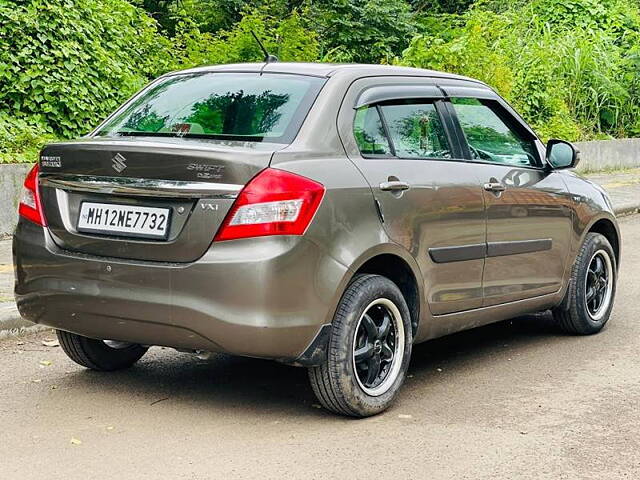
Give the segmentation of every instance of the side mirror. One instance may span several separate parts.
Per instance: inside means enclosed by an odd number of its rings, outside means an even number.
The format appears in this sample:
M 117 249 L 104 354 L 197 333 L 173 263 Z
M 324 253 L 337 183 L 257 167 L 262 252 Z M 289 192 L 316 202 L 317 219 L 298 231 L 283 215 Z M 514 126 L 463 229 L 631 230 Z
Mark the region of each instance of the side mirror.
M 570 143 L 562 140 L 552 139 L 547 143 L 546 156 L 546 160 L 552 169 L 561 169 L 574 168 L 578 165 L 580 158 L 580 152 Z

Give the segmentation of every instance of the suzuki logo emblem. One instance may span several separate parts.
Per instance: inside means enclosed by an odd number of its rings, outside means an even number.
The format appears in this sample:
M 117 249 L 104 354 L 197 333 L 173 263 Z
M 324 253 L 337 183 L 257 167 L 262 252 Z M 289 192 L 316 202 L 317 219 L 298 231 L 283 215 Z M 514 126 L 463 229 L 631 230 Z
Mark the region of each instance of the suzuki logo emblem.
M 126 163 L 126 159 L 122 154 L 118 153 L 112 158 L 112 166 L 115 171 L 119 173 L 123 172 L 127 167 Z

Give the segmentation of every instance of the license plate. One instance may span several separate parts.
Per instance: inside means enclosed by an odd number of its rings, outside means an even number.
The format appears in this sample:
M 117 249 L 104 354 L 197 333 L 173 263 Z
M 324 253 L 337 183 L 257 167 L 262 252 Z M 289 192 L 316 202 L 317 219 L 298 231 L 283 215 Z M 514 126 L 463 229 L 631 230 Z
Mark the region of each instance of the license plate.
M 166 208 L 100 203 L 82 202 L 77 231 L 82 232 L 97 233 L 111 235 L 133 237 L 166 239 L 170 217 L 170 209 Z

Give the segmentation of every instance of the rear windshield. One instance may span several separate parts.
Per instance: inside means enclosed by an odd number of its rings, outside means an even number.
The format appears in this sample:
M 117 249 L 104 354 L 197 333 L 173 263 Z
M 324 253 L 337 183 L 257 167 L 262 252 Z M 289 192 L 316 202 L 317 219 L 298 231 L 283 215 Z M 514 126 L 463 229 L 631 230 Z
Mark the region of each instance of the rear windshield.
M 124 136 L 158 136 L 207 138 L 232 140 L 288 143 L 292 141 L 324 82 L 322 78 L 298 75 L 246 73 L 198 73 L 194 74 L 179 74 L 167 77 L 153 84 L 101 126 L 95 135 L 111 137 Z

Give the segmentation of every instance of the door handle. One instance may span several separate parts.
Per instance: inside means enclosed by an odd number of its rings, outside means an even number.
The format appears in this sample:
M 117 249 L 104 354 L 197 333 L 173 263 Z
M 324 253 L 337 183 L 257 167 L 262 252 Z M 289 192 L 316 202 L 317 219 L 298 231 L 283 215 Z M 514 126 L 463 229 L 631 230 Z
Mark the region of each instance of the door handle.
M 503 192 L 506 190 L 506 186 L 499 182 L 488 182 L 483 185 L 484 190 L 499 193 L 499 192 Z
M 400 181 L 388 181 L 380 183 L 379 188 L 384 191 L 401 191 L 408 190 L 410 187 L 409 183 Z

